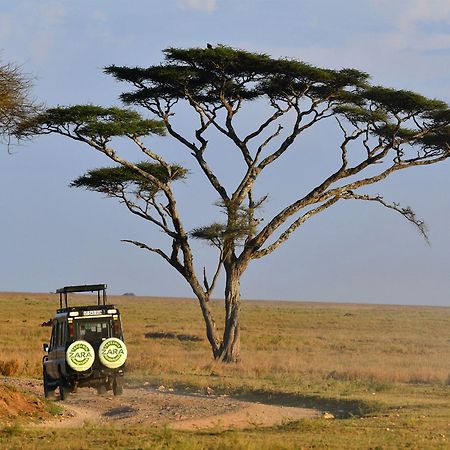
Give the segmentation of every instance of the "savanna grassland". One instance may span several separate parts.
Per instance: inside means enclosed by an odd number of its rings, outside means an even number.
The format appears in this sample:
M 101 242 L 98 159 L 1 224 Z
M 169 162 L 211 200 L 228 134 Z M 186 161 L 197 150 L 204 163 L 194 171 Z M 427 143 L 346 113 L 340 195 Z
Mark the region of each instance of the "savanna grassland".
M 130 385 L 160 385 L 190 392 L 210 387 L 217 392 L 266 403 L 313 407 L 333 414 L 337 419 L 308 419 L 271 428 L 256 428 L 239 431 L 198 431 L 184 432 L 145 426 L 135 426 L 124 429 L 86 424 L 81 435 L 77 429 L 30 428 L 19 420 L 0 427 L 0 447 L 5 448 L 48 448 L 258 448 L 450 448 L 450 308 L 243 301 L 242 328 L 242 360 L 239 364 L 225 365 L 213 362 L 205 339 L 198 305 L 194 300 L 133 297 L 111 297 L 110 302 L 120 306 L 129 354 L 127 379 Z M 57 305 L 57 298 L 51 294 L 2 293 L 0 297 L 0 376 L 38 378 L 41 374 L 42 343 L 49 340 L 50 329 L 40 325 L 51 317 Z M 78 296 L 76 303 L 92 302 L 94 298 Z M 213 307 L 219 309 L 223 306 L 218 300 Z

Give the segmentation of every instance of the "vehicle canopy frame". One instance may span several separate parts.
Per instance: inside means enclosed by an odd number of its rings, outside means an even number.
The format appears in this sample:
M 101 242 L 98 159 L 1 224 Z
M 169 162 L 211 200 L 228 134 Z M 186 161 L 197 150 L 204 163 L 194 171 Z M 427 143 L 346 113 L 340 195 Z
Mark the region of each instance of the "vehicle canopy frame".
M 62 288 L 56 290 L 56 292 L 59 296 L 60 309 L 63 309 L 63 299 L 64 301 L 64 308 L 68 309 L 68 293 L 93 292 L 97 292 L 97 306 L 105 306 L 107 301 L 107 297 L 106 293 L 107 285 L 105 284 L 93 284 L 91 285 L 80 285 L 66 286 Z

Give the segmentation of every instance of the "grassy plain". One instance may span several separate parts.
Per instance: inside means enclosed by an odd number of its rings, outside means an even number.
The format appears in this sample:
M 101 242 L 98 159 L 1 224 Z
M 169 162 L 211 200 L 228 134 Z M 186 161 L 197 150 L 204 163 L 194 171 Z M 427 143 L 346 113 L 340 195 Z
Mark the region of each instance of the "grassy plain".
M 121 307 L 127 345 L 129 350 L 128 379 L 130 384 L 140 385 L 144 382 L 187 390 L 203 389 L 208 386 L 218 391 L 262 402 L 304 406 L 318 406 L 320 410 L 332 411 L 338 420 L 312 419 L 273 428 L 223 432 L 181 432 L 143 427 L 101 429 L 93 424 L 86 425 L 81 441 L 78 430 L 34 430 L 21 426 L 0 428 L 0 448 L 38 448 L 44 441 L 47 448 L 259 448 L 450 448 L 450 308 L 249 301 L 243 303 L 242 330 L 242 362 L 236 365 L 222 365 L 212 361 L 207 342 L 174 337 L 158 338 L 145 336 L 162 332 L 203 338 L 203 327 L 198 306 L 194 300 L 132 297 L 114 297 L 109 300 Z M 0 293 L 0 374 L 25 377 L 39 377 L 41 373 L 42 342 L 48 342 L 50 329 L 39 325 L 53 315 L 57 302 L 55 295 Z M 223 306 L 218 300 L 213 304 L 218 313 Z M 82 304 L 87 297 L 76 299 Z

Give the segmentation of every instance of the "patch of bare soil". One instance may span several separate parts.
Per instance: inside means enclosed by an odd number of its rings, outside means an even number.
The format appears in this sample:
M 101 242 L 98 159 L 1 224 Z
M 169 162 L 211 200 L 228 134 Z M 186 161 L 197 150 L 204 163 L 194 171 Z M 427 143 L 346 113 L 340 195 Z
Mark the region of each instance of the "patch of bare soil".
M 50 415 L 47 410 L 44 402 L 36 396 L 32 394 L 27 395 L 17 390 L 12 386 L 4 384 L 0 384 L 0 423 L 7 422 L 18 417 L 30 417 L 44 419 L 49 417 Z
M 313 409 L 278 406 L 241 401 L 224 396 L 179 393 L 166 390 L 161 391 L 146 387 L 125 389 L 122 396 L 116 397 L 111 394 L 100 395 L 93 389 L 84 388 L 73 394 L 64 402 L 59 402 L 57 394 L 55 401 L 64 407 L 64 413 L 55 419 L 47 420 L 40 426 L 59 427 L 78 427 L 88 423 L 99 424 L 103 423 L 129 425 L 168 425 L 175 429 L 189 430 L 214 428 L 227 429 L 233 429 L 260 426 L 270 426 L 300 419 L 320 416 L 319 412 Z M 8 383 L 36 393 L 42 392 L 41 382 L 34 380 L 8 379 Z

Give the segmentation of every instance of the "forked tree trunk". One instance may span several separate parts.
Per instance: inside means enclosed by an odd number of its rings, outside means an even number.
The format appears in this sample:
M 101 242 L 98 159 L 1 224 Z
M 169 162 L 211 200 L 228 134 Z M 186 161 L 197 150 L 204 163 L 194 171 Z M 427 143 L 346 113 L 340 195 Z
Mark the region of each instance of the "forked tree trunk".
M 207 338 L 211 347 L 214 359 L 218 359 L 221 351 L 221 346 L 215 322 L 212 313 L 210 309 L 209 304 L 210 299 L 208 298 L 200 301 L 200 305 L 205 324 Z
M 205 324 L 207 338 L 210 344 L 214 359 L 229 363 L 238 361 L 240 354 L 240 306 L 241 301 L 240 294 L 240 279 L 248 264 L 248 261 L 238 263 L 234 255 L 231 251 L 229 255 L 223 263 L 226 275 L 225 296 L 225 311 L 224 330 L 222 339 L 219 338 L 217 327 L 210 306 L 210 297 L 203 290 L 195 276 L 185 276 L 199 302 Z
M 199 301 L 200 308 L 201 308 L 205 326 L 207 338 L 210 344 L 213 354 L 214 358 L 217 359 L 221 349 L 220 342 L 214 318 L 209 304 L 210 300 L 209 296 L 204 293 L 200 286 L 195 277 L 190 277 L 188 281 L 192 288 L 194 293 Z
M 226 268 L 225 306 L 225 318 L 223 339 L 218 353 L 215 358 L 225 362 L 235 362 L 239 361 L 240 351 L 240 281 L 241 273 L 233 263 L 232 265 Z

